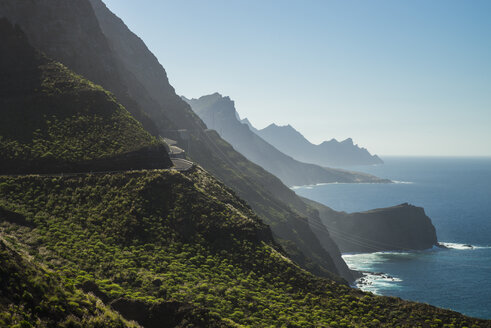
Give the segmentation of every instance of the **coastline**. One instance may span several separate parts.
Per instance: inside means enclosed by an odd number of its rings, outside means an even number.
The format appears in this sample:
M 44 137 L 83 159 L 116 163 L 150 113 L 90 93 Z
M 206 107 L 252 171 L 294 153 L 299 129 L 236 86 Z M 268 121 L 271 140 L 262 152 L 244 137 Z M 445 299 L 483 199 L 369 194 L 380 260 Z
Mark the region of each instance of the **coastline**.
M 465 243 L 447 242 L 440 242 L 432 248 L 424 250 L 406 251 L 390 251 L 367 253 L 343 253 L 342 257 L 345 261 L 350 269 L 359 272 L 362 276 L 356 279 L 350 286 L 361 290 L 367 292 L 382 296 L 394 296 L 416 301 L 420 302 L 424 301 L 437 306 L 443 306 L 414 296 L 408 297 L 404 296 L 404 290 L 415 290 L 415 286 L 411 285 L 411 277 L 406 277 L 404 272 L 395 273 L 390 270 L 386 270 L 380 271 L 380 268 L 390 264 L 390 261 L 401 261 L 406 262 L 410 265 L 416 265 L 418 261 L 427 262 L 429 258 L 440 258 L 443 264 L 441 265 L 447 265 L 444 259 L 453 253 L 468 257 L 472 257 L 472 252 L 479 251 L 484 251 L 489 252 L 491 245 L 478 245 Z M 485 319 L 491 318 L 491 314 L 473 315 Z M 462 266 L 475 269 L 474 265 L 468 264 L 459 264 Z M 456 311 L 463 312 L 459 309 L 453 307 L 449 307 Z
M 295 186 L 290 186 L 288 187 L 292 190 L 297 190 L 303 188 L 310 189 L 314 187 L 329 185 L 362 185 L 369 185 L 390 184 L 411 184 L 414 182 L 396 181 L 388 179 L 384 179 L 380 178 L 380 181 L 372 182 L 328 182 L 312 184 L 303 185 Z

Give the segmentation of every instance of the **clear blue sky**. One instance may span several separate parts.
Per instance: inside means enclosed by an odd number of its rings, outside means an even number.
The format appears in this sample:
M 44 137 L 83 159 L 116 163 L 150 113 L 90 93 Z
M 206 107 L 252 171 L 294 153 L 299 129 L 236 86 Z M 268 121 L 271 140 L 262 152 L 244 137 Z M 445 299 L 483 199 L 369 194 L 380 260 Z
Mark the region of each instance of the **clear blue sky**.
M 355 142 L 375 153 L 383 155 L 474 155 L 491 156 L 491 1 L 465 0 L 372 0 L 368 1 L 330 0 L 172 0 L 104 0 L 108 7 L 126 22 L 130 29 L 141 37 L 166 69 L 171 83 L 179 94 L 192 97 L 219 92 L 234 99 L 241 117 L 247 117 L 259 129 L 272 123 L 291 124 L 313 142 L 334 138 L 341 139 L 352 137 Z

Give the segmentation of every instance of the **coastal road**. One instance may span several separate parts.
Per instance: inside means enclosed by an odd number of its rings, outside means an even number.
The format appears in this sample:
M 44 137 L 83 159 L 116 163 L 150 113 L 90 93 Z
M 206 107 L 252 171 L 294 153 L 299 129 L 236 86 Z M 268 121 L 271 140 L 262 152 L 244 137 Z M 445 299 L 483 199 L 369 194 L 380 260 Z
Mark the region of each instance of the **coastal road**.
M 54 177 L 70 177 L 83 175 L 90 174 L 102 174 L 121 173 L 131 171 L 129 170 L 122 170 L 118 171 L 97 171 L 85 172 L 63 173 L 38 173 L 16 174 L 0 174 L 0 176 L 6 176 L 13 177 L 35 175 L 39 176 Z M 173 166 L 168 169 L 174 169 L 181 172 L 185 172 L 193 168 L 195 164 L 193 162 L 183 159 L 178 158 L 174 158 L 170 160 L 172 160 Z
M 178 158 L 171 158 L 172 161 L 174 165 L 172 168 L 178 171 L 184 172 L 190 170 L 195 164 L 192 162 L 184 159 Z

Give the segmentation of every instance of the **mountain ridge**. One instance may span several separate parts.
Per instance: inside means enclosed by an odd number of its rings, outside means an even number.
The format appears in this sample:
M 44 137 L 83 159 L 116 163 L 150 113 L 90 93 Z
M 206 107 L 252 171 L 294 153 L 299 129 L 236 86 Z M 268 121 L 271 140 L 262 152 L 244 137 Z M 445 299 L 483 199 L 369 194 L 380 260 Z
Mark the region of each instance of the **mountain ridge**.
M 326 166 L 342 166 L 365 165 L 383 164 L 383 161 L 376 155 L 371 155 L 366 148 L 361 148 L 353 143 L 352 138 L 348 138 L 342 141 L 338 141 L 334 138 L 328 141 L 324 141 L 317 145 L 310 142 L 298 131 L 289 124 L 285 126 L 280 126 L 273 123 L 263 129 L 255 130 L 258 135 L 281 151 L 294 158 L 303 162 Z
M 281 179 L 283 183 L 289 186 L 308 185 L 320 183 L 342 182 L 347 183 L 354 182 L 384 183 L 389 181 L 366 174 L 335 169 L 300 162 L 289 156 L 284 154 L 257 135 L 251 127 L 247 128 L 241 120 L 235 108 L 233 100 L 218 93 L 210 94 L 196 99 L 189 99 L 183 96 L 182 98 L 187 102 L 210 129 L 214 129 L 238 151 L 250 160 Z

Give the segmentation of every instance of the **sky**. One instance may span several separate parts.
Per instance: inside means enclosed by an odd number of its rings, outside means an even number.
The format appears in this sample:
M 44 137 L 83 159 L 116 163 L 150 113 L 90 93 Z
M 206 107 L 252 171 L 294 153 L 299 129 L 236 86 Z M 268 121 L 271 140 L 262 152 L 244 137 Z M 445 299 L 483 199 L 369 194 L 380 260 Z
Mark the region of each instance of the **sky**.
M 241 118 L 247 117 L 257 129 L 273 123 L 280 125 L 291 124 L 312 142 L 317 143 L 334 138 L 341 140 L 350 137 L 358 144 L 379 155 L 436 156 L 491 156 L 491 0 L 369 0 L 177 0 L 104 0 L 108 7 L 126 23 L 131 30 L 141 37 L 166 70 L 170 81 L 178 94 L 190 98 L 218 92 L 233 99 Z

